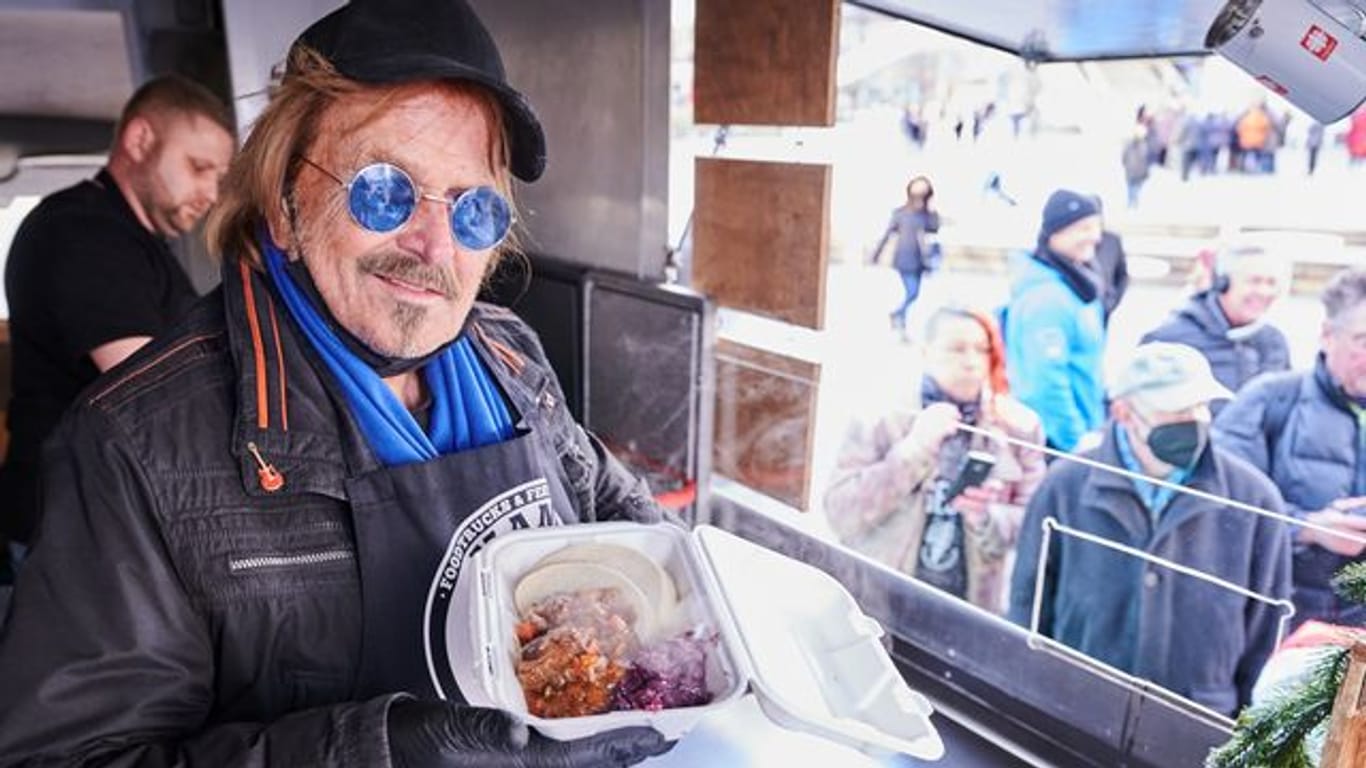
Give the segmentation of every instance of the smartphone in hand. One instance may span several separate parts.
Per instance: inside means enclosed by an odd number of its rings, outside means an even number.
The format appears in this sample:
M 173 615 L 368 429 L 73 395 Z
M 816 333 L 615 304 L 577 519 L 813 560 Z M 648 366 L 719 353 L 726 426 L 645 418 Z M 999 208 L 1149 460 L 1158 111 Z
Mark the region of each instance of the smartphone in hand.
M 943 502 L 945 506 L 963 492 L 966 488 L 980 486 L 988 477 L 996 462 L 995 455 L 982 451 L 969 451 L 964 457 L 957 474 L 946 490 Z

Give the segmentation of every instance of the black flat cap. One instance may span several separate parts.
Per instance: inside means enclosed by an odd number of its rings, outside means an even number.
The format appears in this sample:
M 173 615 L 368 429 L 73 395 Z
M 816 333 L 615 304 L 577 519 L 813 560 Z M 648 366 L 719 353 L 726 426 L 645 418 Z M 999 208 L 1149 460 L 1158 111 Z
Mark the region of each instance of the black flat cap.
M 319 20 L 303 32 L 293 45 L 306 45 L 323 55 L 341 74 L 356 81 L 377 85 L 450 78 L 470 81 L 488 88 L 502 103 L 510 137 L 511 172 L 527 183 L 541 177 L 547 159 L 543 130 L 527 99 L 507 83 L 505 71 L 496 45 L 477 16 L 464 0 L 354 0 Z

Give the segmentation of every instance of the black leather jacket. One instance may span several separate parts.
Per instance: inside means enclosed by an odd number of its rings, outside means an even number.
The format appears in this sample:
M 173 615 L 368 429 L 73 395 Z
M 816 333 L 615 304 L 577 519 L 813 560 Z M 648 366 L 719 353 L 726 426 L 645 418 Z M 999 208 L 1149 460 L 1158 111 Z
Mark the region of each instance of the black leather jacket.
M 224 287 L 200 302 L 176 330 L 145 347 L 83 394 L 45 450 L 44 510 L 35 547 L 18 580 L 11 613 L 0 639 L 0 764 L 163 766 L 175 765 L 387 766 L 385 717 L 395 694 L 359 701 L 351 695 L 361 642 L 360 585 L 344 479 L 379 467 L 312 353 L 258 274 L 233 262 L 224 267 Z M 616 517 L 656 522 L 662 516 L 643 483 L 629 475 L 567 412 L 558 384 L 531 329 L 506 310 L 476 304 L 467 330 L 516 410 L 560 461 L 557 469 L 583 521 Z M 284 477 L 283 487 L 270 492 L 249 444 Z

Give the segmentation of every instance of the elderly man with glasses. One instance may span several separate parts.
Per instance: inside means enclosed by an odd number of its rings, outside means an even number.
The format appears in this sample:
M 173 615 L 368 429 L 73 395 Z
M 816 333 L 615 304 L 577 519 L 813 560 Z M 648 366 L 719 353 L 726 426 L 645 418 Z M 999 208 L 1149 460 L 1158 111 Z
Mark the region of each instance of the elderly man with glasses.
M 186 321 L 84 394 L 48 451 L 43 528 L 15 595 L 10 625 L 0 642 L 0 762 L 236 765 L 515 766 L 631 765 L 670 746 L 654 729 L 631 727 L 570 741 L 547 740 L 507 712 L 463 705 L 444 649 L 452 586 L 470 553 L 504 531 L 615 518 L 654 522 L 663 516 L 646 489 L 571 418 L 543 353 L 528 327 L 508 312 L 475 302 L 479 287 L 508 247 L 514 216 L 510 177 L 535 181 L 547 158 L 542 130 L 526 99 L 507 83 L 496 45 L 463 0 L 356 1 L 313 24 L 292 46 L 285 76 L 228 175 L 208 233 L 224 260 L 224 287 L 194 307 Z

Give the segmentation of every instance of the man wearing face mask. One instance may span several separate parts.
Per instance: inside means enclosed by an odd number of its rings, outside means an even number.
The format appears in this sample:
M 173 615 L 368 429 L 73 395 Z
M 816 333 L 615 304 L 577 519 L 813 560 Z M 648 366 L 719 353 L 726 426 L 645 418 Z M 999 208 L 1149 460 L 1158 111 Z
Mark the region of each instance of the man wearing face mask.
M 472 620 L 453 589 L 471 554 L 495 537 L 519 529 L 619 519 L 658 523 L 664 515 L 646 489 L 573 420 L 534 333 L 510 312 L 475 302 L 481 283 L 506 250 L 513 221 L 512 176 L 534 182 L 546 164 L 546 138 L 528 101 L 508 83 L 497 47 L 464 0 L 354 0 L 306 29 L 289 51 L 287 70 L 229 173 L 206 233 L 223 259 L 223 287 L 195 305 L 185 320 L 83 394 L 48 445 L 40 542 L 18 580 L 9 623 L 0 639 L 0 763 L 53 764 L 555 768 L 632 765 L 670 746 L 651 728 L 623 728 L 561 742 L 544 737 L 511 712 L 466 705 L 445 640 Z
M 1215 442 L 1263 470 L 1278 486 L 1292 515 L 1359 538 L 1366 537 L 1366 268 L 1345 269 L 1331 279 L 1321 295 L 1326 315 L 1321 333 L 1321 349 L 1313 370 L 1266 375 L 1248 384 L 1220 414 L 1215 426 Z M 1295 537 L 1294 572 L 1296 623 L 1312 619 L 1354 627 L 1366 625 L 1366 607 L 1340 600 L 1328 582 L 1344 565 L 1366 559 L 1366 543 L 1314 530 L 1301 528 Z
M 1290 366 L 1288 342 L 1280 330 L 1264 321 L 1267 313 L 1289 285 L 1291 264 L 1285 256 L 1254 242 L 1229 244 L 1217 254 L 1212 288 L 1194 296 L 1161 325 L 1144 336 L 1143 342 L 1161 341 L 1186 344 L 1200 351 L 1210 362 L 1215 377 L 1230 390 L 1237 392 L 1251 379 L 1263 373 L 1286 371 Z M 1216 416 L 1224 404 L 1216 402 L 1212 407 Z
M 1286 599 L 1290 592 L 1290 535 L 1285 524 L 1145 481 L 1146 476 L 1279 513 L 1283 504 L 1274 486 L 1251 465 L 1209 443 L 1209 402 L 1230 393 L 1212 377 L 1208 363 L 1197 351 L 1181 344 L 1153 343 L 1139 347 L 1112 389 L 1112 414 L 1101 445 L 1084 456 L 1138 476 L 1128 476 L 1070 461 L 1055 461 L 1026 510 L 1012 583 L 1010 619 L 1028 627 L 1032 618 L 1045 518 L 1196 570 L 1273 599 Z M 1137 558 L 1055 531 L 1051 539 L 1041 590 L 1040 632 L 1118 669 L 1158 684 L 1228 715 L 1248 702 L 1260 668 L 1275 646 L 1280 612 L 1266 604 Z

